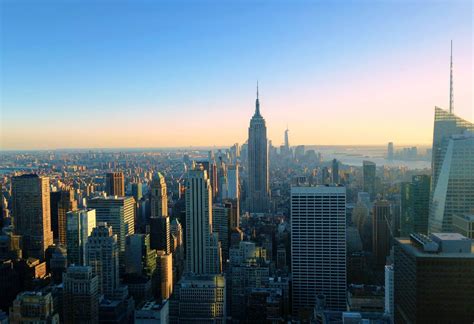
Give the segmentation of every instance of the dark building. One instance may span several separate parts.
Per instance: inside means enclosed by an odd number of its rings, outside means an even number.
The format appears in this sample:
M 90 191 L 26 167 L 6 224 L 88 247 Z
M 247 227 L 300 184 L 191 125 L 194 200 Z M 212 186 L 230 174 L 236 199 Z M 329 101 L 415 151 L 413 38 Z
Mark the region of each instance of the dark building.
M 429 237 L 422 234 L 411 234 L 409 238 L 397 238 L 395 242 L 394 267 L 394 301 L 395 323 L 471 323 L 474 318 L 474 267 L 474 246 L 473 241 L 457 233 L 436 233 Z
M 375 199 L 376 191 L 376 165 L 374 162 L 368 161 L 363 161 L 363 191 L 369 193 L 371 201 Z
M 106 190 L 107 195 L 112 196 L 117 196 L 121 197 L 125 196 L 124 176 L 123 172 L 112 172 L 106 174 L 105 184 Z
M 412 233 L 419 233 L 428 234 L 428 229 L 429 207 L 431 178 L 429 175 L 415 175 L 410 183 L 401 183 L 401 205 L 400 236 L 407 237 Z

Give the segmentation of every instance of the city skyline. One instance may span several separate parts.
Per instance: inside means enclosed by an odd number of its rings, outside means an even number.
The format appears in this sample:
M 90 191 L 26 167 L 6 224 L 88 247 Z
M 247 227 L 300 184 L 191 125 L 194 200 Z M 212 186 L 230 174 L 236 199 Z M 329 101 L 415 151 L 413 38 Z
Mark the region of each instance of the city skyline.
M 268 137 L 276 147 L 283 143 L 285 129 L 289 124 L 291 143 L 310 145 L 384 145 L 391 140 L 396 145 L 429 144 L 433 134 L 433 106 L 449 109 L 449 75 L 450 41 L 453 40 L 454 80 L 454 114 L 468 120 L 473 120 L 472 92 L 471 3 L 465 0 L 452 3 L 410 3 L 402 7 L 390 2 L 375 5 L 350 3 L 343 7 L 322 3 L 274 4 L 258 3 L 251 7 L 236 2 L 224 7 L 211 2 L 192 4 L 184 8 L 166 3 L 155 5 L 145 2 L 133 7 L 126 3 L 111 6 L 105 3 L 66 4 L 52 3 L 38 7 L 26 2 L 2 4 L 2 122 L 0 142 L 2 150 L 77 148 L 133 148 L 223 146 L 245 142 L 248 119 L 253 114 L 256 80 L 260 80 L 260 97 L 263 114 L 267 120 Z M 209 123 L 218 119 L 219 123 L 213 122 L 213 131 L 209 131 Z M 78 19 L 87 11 L 88 19 Z M 431 22 L 441 18 L 443 25 Z

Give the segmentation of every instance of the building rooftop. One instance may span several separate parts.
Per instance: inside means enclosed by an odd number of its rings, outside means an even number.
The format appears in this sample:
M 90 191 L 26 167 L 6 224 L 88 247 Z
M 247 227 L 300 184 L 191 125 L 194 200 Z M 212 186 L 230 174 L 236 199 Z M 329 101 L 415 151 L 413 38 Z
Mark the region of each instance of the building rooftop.
M 396 238 L 396 240 L 400 246 L 410 253 L 420 258 L 474 258 L 474 241 L 456 233 L 436 233 L 439 235 L 429 237 L 421 235 L 417 235 L 423 238 L 421 246 L 419 241 L 412 239 L 417 236 L 413 236 L 410 238 Z M 463 248 L 470 245 L 470 251 L 463 250 Z M 461 243 L 461 252 L 459 249 L 459 243 Z M 431 248 L 435 246 L 439 247 L 437 249 Z M 429 248 L 423 248 L 428 244 Z M 443 235 L 445 234 L 455 234 L 453 235 Z

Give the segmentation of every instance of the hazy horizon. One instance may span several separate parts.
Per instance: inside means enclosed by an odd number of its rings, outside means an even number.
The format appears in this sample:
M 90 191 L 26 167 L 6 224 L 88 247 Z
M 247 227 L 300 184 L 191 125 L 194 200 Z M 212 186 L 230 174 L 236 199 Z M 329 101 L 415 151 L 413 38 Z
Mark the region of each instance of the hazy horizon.
M 316 2 L 258 2 L 250 6 L 245 2 L 220 3 L 212 1 L 184 3 L 158 2 L 59 2 L 37 3 L 30 1 L 1 2 L 2 69 L 0 146 L 2 150 L 94 148 L 220 147 L 246 142 L 250 117 L 254 114 L 256 82 L 260 84 L 261 113 L 266 120 L 269 138 L 276 147 L 283 143 L 283 133 L 288 124 L 291 143 L 323 143 L 327 145 L 386 145 L 390 140 L 399 146 L 432 143 L 434 106 L 448 109 L 450 41 L 454 43 L 454 114 L 472 121 L 474 116 L 472 93 L 472 2 L 459 0 L 450 2 L 407 2 L 402 6 L 396 1 L 332 3 Z

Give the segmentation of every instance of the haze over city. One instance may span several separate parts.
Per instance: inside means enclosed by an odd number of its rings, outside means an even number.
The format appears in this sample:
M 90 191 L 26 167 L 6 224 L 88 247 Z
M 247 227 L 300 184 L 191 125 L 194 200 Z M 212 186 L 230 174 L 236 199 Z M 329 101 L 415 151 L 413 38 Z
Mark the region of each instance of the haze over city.
M 225 146 L 246 141 L 249 117 L 253 114 L 257 79 L 260 86 L 261 111 L 267 121 L 268 137 L 276 145 L 283 143 L 283 133 L 288 124 L 292 144 L 349 145 L 384 145 L 391 140 L 396 144 L 432 144 L 434 105 L 448 109 L 450 41 L 453 40 L 455 114 L 465 119 L 473 121 L 472 80 L 472 1 L 416 2 L 380 2 L 356 1 L 347 3 L 301 2 L 234 2 L 222 4 L 214 2 L 140 2 L 139 7 L 127 2 L 92 1 L 63 3 L 58 1 L 40 3 L 20 1 L 3 3 L 1 15 L 2 40 L 1 73 L 1 128 L 0 149 L 24 149 Z

